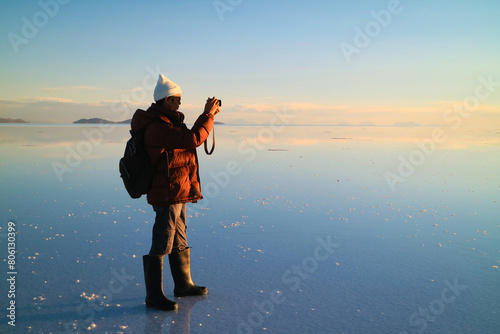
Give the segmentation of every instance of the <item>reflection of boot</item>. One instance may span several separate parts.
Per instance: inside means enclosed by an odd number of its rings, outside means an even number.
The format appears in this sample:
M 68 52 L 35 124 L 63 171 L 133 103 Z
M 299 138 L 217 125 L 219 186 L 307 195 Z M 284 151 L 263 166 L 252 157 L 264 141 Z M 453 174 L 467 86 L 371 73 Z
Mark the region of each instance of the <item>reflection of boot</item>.
M 191 311 L 194 305 L 200 301 L 206 300 L 207 296 L 205 295 L 202 296 L 186 298 L 182 298 L 178 299 L 179 307 L 182 311 L 177 313 L 173 316 L 173 321 L 170 325 L 170 330 L 171 329 L 170 333 L 181 334 L 190 334 L 190 321 Z
M 176 297 L 193 296 L 198 296 L 202 295 L 207 294 L 208 291 L 206 287 L 202 287 L 196 286 L 193 282 L 191 278 L 190 267 L 190 248 L 187 248 L 181 252 L 169 254 L 169 260 L 171 272 L 175 283 L 174 294 Z
M 163 256 L 155 256 L 143 255 L 143 261 L 146 290 L 146 306 L 160 310 L 171 311 L 177 310 L 178 304 L 166 298 L 163 291 Z
M 178 299 L 179 309 L 182 311 L 176 312 L 163 312 L 150 309 L 147 309 L 146 314 L 145 334 L 164 334 L 168 333 L 177 334 L 190 334 L 190 319 L 191 311 L 195 304 L 206 299 L 206 295 L 203 296 Z
M 171 328 L 174 317 L 177 313 L 182 313 L 180 312 L 166 312 L 158 311 L 150 308 L 146 310 L 146 320 L 144 332 L 146 334 L 157 334 L 176 333 L 171 330 Z

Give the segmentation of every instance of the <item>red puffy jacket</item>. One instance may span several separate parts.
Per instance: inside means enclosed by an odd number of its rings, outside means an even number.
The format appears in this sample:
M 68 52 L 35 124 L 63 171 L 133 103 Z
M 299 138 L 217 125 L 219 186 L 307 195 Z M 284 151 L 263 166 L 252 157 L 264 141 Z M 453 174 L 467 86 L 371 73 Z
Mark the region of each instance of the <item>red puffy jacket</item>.
M 137 132 L 147 126 L 145 134 L 145 146 L 153 166 L 159 158 L 161 159 L 152 182 L 151 188 L 147 194 L 147 202 L 154 206 L 166 206 L 179 203 L 194 202 L 203 198 L 201 193 L 200 180 L 198 169 L 198 159 L 196 150 L 207 138 L 213 126 L 214 117 L 205 113 L 200 114 L 191 130 L 183 123 L 184 115 L 179 112 L 166 109 L 154 103 L 146 111 L 138 109 L 133 116 L 131 125 L 132 131 Z M 166 152 L 168 160 L 162 153 Z M 166 169 L 168 161 L 168 172 Z

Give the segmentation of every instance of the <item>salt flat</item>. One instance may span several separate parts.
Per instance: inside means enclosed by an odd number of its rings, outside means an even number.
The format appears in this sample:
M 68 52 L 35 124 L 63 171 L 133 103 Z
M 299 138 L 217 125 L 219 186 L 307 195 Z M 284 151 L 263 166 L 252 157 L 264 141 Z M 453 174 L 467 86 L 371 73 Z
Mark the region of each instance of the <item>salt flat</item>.
M 2 125 L 0 146 L 2 206 L 1 215 L 2 272 L 7 276 L 7 222 L 16 223 L 16 328 L 2 322 L 1 332 L 53 333 L 494 333 L 498 330 L 500 306 L 499 273 L 500 128 L 445 128 L 437 141 L 431 127 L 306 127 L 216 126 L 217 147 L 211 157 L 198 150 L 204 200 L 188 206 L 188 240 L 192 250 L 192 272 L 195 282 L 209 287 L 208 297 L 176 299 L 180 310 L 174 313 L 146 310 L 141 256 L 149 250 L 154 213 L 144 198 L 131 200 L 124 189 L 117 169 L 128 135 L 128 126 L 114 126 L 105 131 L 96 126 Z M 165 294 L 173 299 L 173 283 L 166 271 Z M 0 290 L 8 292 L 7 282 L 3 279 Z

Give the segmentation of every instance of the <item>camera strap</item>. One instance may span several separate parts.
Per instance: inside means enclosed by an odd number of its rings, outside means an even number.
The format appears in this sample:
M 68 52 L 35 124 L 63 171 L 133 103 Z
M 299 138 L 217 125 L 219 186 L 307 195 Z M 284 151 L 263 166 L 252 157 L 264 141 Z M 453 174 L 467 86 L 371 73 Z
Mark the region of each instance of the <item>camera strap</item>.
M 212 130 L 213 138 L 213 142 L 212 147 L 210 151 L 208 151 L 208 146 L 207 141 L 208 143 L 208 137 L 204 142 L 204 148 L 205 152 L 207 155 L 211 155 L 214 151 L 215 147 L 215 127 L 213 127 Z

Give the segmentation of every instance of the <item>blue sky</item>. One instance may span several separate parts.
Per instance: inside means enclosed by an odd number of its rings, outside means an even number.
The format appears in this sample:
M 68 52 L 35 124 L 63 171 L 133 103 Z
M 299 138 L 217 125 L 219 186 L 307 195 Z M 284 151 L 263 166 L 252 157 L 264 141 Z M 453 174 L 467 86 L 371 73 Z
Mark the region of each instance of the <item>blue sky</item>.
M 268 124 L 275 109 L 295 114 L 294 122 L 298 124 L 389 124 L 412 121 L 427 125 L 454 125 L 443 116 L 452 108 L 459 108 L 467 101 L 480 101 L 468 113 L 455 115 L 463 118 L 463 125 L 500 125 L 500 75 L 500 3 L 494 0 L 460 1 L 299 1 L 222 0 L 218 1 L 124 1 L 42 0 L 38 1 L 3 1 L 0 5 L 0 117 L 21 118 L 33 122 L 71 122 L 80 118 L 100 117 L 115 120 L 130 118 L 136 108 L 146 108 L 152 101 L 152 86 L 159 71 L 180 85 L 183 91 L 183 110 L 190 122 L 200 112 L 207 97 L 215 95 L 225 102 L 219 121 Z M 358 50 L 346 57 L 341 45 L 350 45 Z M 25 27 L 27 21 L 39 30 L 35 33 Z

